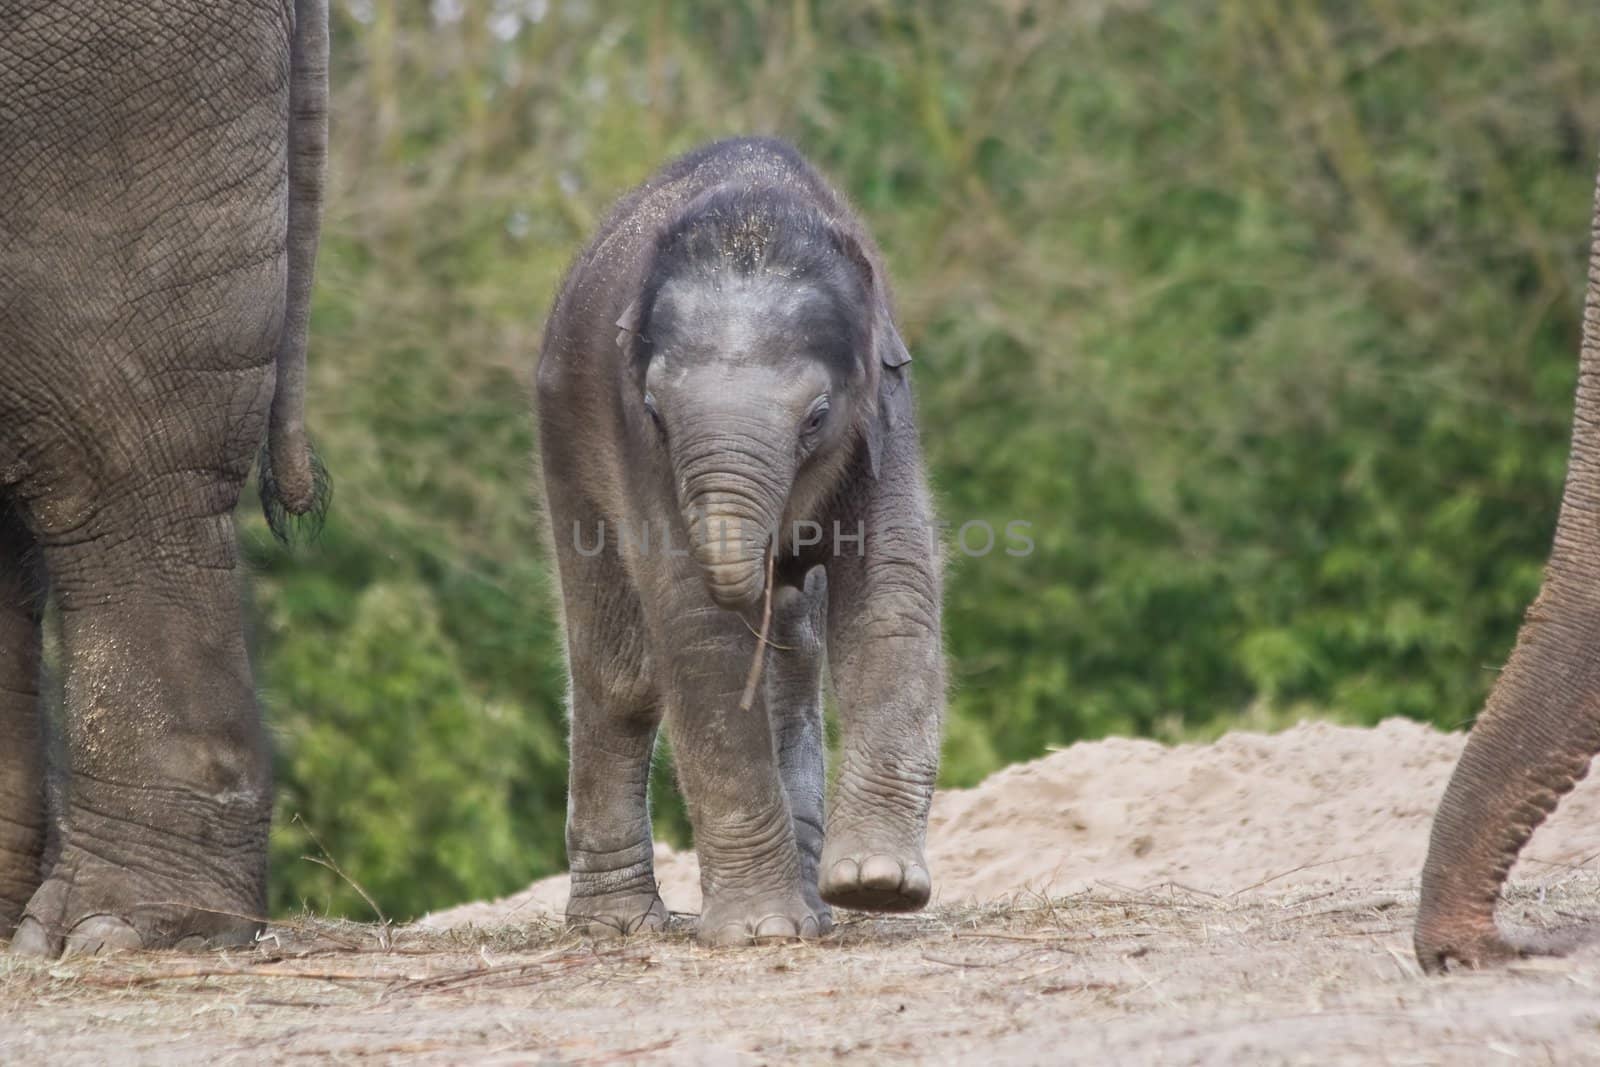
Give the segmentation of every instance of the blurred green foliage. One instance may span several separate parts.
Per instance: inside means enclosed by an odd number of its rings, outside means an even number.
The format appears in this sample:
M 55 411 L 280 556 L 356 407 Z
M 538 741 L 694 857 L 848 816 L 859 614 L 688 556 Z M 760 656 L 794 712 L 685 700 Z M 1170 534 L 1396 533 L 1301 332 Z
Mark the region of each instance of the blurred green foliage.
M 512 889 L 561 867 L 565 772 L 562 661 L 534 510 L 527 392 L 542 319 L 563 268 L 614 198 L 670 156 L 721 134 L 771 131 L 796 142 L 856 199 L 889 256 L 915 364 L 926 449 L 947 519 L 1033 522 L 1034 554 L 953 560 L 945 620 L 954 676 L 944 777 L 958 785 L 1052 745 L 1118 732 L 1181 738 L 1319 713 L 1364 723 L 1397 713 L 1458 727 L 1473 715 L 1537 585 L 1564 471 L 1600 95 L 1600 23 L 1574 0 L 1511 4 L 1469 0 L 1092 0 L 1034 4 L 1017 0 L 704 0 L 627 4 L 549 0 L 338 0 L 333 183 L 316 307 L 312 423 L 339 490 L 323 542 L 286 554 L 244 513 L 260 619 L 261 676 L 281 752 L 274 906 L 366 914 L 358 895 L 322 866 L 307 827 L 393 917 Z M 662 804 L 661 832 L 684 843 L 681 808 Z

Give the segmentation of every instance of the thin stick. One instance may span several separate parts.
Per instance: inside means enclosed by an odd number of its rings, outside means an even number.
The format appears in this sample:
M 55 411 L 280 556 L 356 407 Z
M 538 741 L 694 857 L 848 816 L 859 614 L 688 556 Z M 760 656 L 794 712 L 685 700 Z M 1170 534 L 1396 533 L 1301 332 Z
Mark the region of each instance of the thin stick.
M 269 970 L 258 968 L 216 968 L 196 967 L 175 969 L 158 973 L 115 976 L 83 975 L 78 977 L 78 981 L 90 985 L 117 988 L 127 988 L 169 981 L 220 978 L 268 978 L 331 982 L 346 981 L 373 983 L 395 982 L 396 976 L 346 971 Z
M 798 646 L 782 644 L 776 641 L 771 639 L 769 634 L 766 644 L 770 648 L 782 651 L 794 651 Z M 740 620 L 746 627 L 749 632 L 754 636 L 761 637 L 756 628 L 746 619 L 741 615 Z
M 777 539 L 773 538 L 767 555 L 766 584 L 762 622 L 757 638 L 757 646 L 740 703 L 740 710 L 749 711 L 753 705 L 764 662 L 766 649 L 768 644 L 772 610 L 773 580 Z
M 1367 857 L 1378 854 L 1375 852 L 1367 852 L 1321 861 L 1303 864 L 1261 880 L 1229 894 L 1230 898 L 1235 897 L 1261 887 L 1285 877 L 1310 869 Z
M 369 906 L 378 919 L 378 927 L 377 936 L 380 948 L 387 950 L 393 946 L 389 930 L 390 922 L 376 902 L 366 889 L 345 872 L 337 863 L 325 847 L 316 833 L 297 812 L 292 819 L 301 825 L 324 857 L 302 856 L 303 860 L 315 863 L 329 870 L 353 888 Z

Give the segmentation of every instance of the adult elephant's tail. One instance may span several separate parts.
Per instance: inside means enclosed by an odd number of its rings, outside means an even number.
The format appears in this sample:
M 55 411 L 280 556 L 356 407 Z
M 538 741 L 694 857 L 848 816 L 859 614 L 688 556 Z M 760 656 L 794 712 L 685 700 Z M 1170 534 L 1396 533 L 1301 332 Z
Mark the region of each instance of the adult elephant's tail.
M 306 359 L 312 287 L 321 225 L 328 138 L 328 65 L 329 43 L 327 0 L 296 0 L 288 140 L 289 202 L 287 237 L 288 277 L 285 317 L 276 355 L 276 387 L 271 409 L 268 439 L 259 464 L 259 484 L 264 513 L 275 535 L 286 542 L 291 535 L 290 516 L 301 517 L 312 535 L 320 527 L 332 491 L 327 473 L 312 449 L 305 429 Z
M 1533 832 L 1585 772 L 1600 743 L 1600 189 L 1597 185 L 1572 441 L 1563 501 L 1541 591 L 1526 615 L 1516 645 L 1468 739 L 1436 815 L 1423 876 L 1414 942 L 1421 965 L 1432 972 L 1451 960 L 1476 966 L 1511 957 L 1523 949 L 1501 937 L 1494 924 L 1495 904 L 1514 860 Z

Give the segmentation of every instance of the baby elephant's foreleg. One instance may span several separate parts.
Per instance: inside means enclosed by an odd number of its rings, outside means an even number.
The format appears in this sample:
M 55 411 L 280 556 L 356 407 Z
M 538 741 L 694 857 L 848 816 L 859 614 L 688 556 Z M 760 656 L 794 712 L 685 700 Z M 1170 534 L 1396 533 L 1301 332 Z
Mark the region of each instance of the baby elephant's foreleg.
M 802 890 L 823 931 L 831 927 L 831 913 L 818 894 L 818 880 L 824 829 L 825 752 L 822 683 L 826 613 L 826 573 L 818 566 L 805 575 L 804 588 L 783 585 L 774 593 L 772 650 L 768 653 L 767 700 L 780 774 L 789 802 L 801 869 Z
M 908 431 L 886 455 L 881 479 L 873 485 L 863 508 L 866 535 L 858 552 L 839 552 L 829 564 L 827 648 L 828 667 L 839 704 L 843 740 L 836 786 L 828 814 L 820 882 L 821 898 L 836 906 L 875 911 L 914 911 L 929 902 L 932 885 L 924 850 L 928 815 L 938 772 L 944 697 L 944 665 L 941 641 L 941 585 L 930 499 Z
M 663 651 L 669 662 L 667 723 L 680 781 L 688 805 L 701 872 L 703 900 L 699 939 L 714 944 L 744 944 L 752 940 L 819 936 L 822 926 L 802 890 L 800 862 L 788 798 L 780 776 L 763 690 L 753 708 L 741 708 L 741 697 L 757 641 L 745 620 L 708 604 L 677 616 L 670 649 Z
M 637 600 L 614 560 L 585 558 L 561 544 L 571 685 L 569 796 L 566 841 L 572 881 L 566 916 L 570 926 L 597 936 L 624 935 L 663 928 L 668 916 L 657 891 L 648 803 L 648 788 L 660 708 L 648 681 L 649 668 L 639 634 L 643 627 Z

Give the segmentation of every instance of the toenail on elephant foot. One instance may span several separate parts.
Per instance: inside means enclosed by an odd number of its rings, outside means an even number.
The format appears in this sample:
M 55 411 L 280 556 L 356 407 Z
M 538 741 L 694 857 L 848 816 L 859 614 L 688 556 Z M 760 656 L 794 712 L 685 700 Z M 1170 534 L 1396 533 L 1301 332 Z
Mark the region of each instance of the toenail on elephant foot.
M 16 955 L 44 958 L 62 958 L 85 957 L 141 950 L 145 947 L 144 940 L 133 925 L 125 919 L 105 914 L 84 917 L 62 936 L 52 933 L 43 922 L 31 915 L 25 917 L 12 941 L 11 950 Z
M 63 936 L 54 933 L 39 919 L 31 915 L 25 916 L 12 941 L 11 952 L 16 955 L 49 959 L 93 956 L 126 951 L 137 951 L 144 948 L 143 940 L 131 923 L 119 918 L 104 914 L 85 917 Z
M 24 916 L 12 937 L 10 952 L 18 956 L 40 958 L 54 958 L 59 955 L 60 939 L 53 938 L 40 921 L 30 916 Z
M 108 915 L 94 915 L 85 918 L 75 925 L 66 936 L 62 953 L 63 958 L 104 955 L 120 952 L 139 951 L 144 947 L 143 939 L 132 924 L 123 919 Z
M 28 901 L 37 887 L 37 881 L 28 882 L 7 878 L 6 862 L 8 858 L 0 848 L 0 946 L 10 942 L 23 918 Z
M 833 905 L 863 911 L 896 912 L 915 911 L 925 906 L 931 895 L 931 879 L 924 865 L 918 862 L 904 862 L 881 852 L 860 858 L 848 857 L 837 860 L 828 866 L 820 884 L 822 899 Z

